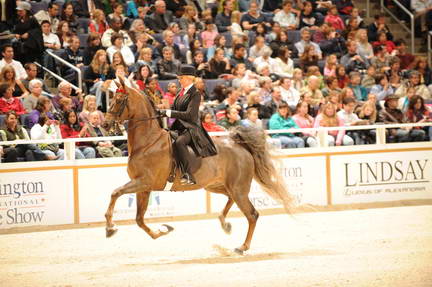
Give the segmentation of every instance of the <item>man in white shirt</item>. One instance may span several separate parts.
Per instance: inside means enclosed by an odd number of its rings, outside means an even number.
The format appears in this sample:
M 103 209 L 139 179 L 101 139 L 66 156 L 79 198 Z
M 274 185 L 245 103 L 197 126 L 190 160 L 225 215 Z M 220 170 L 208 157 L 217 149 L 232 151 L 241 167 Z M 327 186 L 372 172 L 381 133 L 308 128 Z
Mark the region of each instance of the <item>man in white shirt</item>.
M 300 99 L 300 95 L 298 91 L 291 85 L 291 79 L 285 77 L 280 79 L 280 86 L 281 96 L 284 101 L 288 103 L 289 107 L 293 110 L 295 110 L 296 106 Z
M 59 6 L 57 3 L 51 2 L 50 4 L 49 2 L 48 10 L 41 10 L 34 15 L 34 16 L 41 26 L 43 21 L 48 21 L 51 25 L 51 31 L 52 33 L 56 33 L 59 22 L 59 19 L 57 18 L 59 10 Z
M 305 27 L 300 30 L 301 36 L 301 41 L 298 42 L 294 45 L 298 53 L 298 55 L 300 58 L 304 51 L 304 48 L 308 45 L 310 45 L 314 47 L 315 51 L 318 56 L 319 59 L 322 59 L 322 52 L 318 44 L 315 43 L 311 41 L 311 33 L 308 27 Z
M 26 78 L 27 76 L 26 72 L 23 66 L 20 62 L 13 60 L 14 55 L 14 51 L 12 45 L 8 44 L 5 44 L 2 48 L 2 54 L 3 58 L 0 62 L 0 71 L 7 65 L 9 65 L 13 67 L 15 71 L 16 77 L 16 79 L 22 80 Z
M 290 0 L 285 0 L 283 3 L 283 9 L 275 14 L 273 21 L 279 23 L 281 27 L 290 30 L 294 30 L 297 28 L 298 24 L 298 20 L 297 15 L 293 13 L 292 8 L 292 1 Z
M 111 28 L 105 31 L 103 35 L 101 40 L 103 47 L 107 48 L 111 46 L 112 45 L 111 40 L 111 38 L 114 33 L 118 33 L 122 35 L 124 39 L 124 44 L 129 47 L 133 45 L 133 42 L 126 31 L 125 30 L 121 30 L 123 24 L 122 23 L 121 19 L 117 17 L 113 17 L 110 24 Z
M 59 39 L 57 35 L 51 32 L 51 24 L 48 20 L 44 20 L 41 24 L 43 39 L 44 45 L 46 49 L 56 50 L 61 48 L 60 40 Z

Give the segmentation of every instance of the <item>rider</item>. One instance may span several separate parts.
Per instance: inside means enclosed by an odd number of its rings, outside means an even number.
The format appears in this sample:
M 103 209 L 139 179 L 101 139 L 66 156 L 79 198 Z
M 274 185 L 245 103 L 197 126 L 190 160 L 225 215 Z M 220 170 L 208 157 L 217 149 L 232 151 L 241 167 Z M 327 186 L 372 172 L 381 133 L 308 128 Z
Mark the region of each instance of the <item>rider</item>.
M 202 157 L 206 157 L 216 155 L 217 151 L 213 142 L 201 124 L 199 116 L 199 109 L 201 97 L 194 85 L 195 77 L 195 67 L 187 65 L 182 65 L 178 77 L 181 86 L 181 90 L 177 94 L 171 109 L 167 110 L 159 110 L 160 115 L 176 119 L 170 129 L 178 132 L 178 137 L 174 143 L 175 153 L 183 167 L 183 174 L 181 178 L 181 183 L 187 185 L 197 184 L 190 170 L 189 153 L 187 147 L 190 144 L 196 155 Z

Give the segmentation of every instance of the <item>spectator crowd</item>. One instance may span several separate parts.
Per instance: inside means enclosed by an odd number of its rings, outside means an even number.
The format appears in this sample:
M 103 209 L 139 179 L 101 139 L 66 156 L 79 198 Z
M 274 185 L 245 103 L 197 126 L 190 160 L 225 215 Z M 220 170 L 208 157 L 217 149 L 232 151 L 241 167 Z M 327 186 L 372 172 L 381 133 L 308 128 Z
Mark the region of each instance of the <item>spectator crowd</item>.
M 158 109 L 172 104 L 179 89 L 177 75 L 182 64 L 193 65 L 196 71 L 195 85 L 201 95 L 201 121 L 207 131 L 224 131 L 238 125 L 252 126 L 270 130 L 385 124 L 431 122 L 432 72 L 425 57 L 410 54 L 404 39 L 395 38 L 383 14 L 376 14 L 371 22 L 363 18 L 364 13 L 349 0 L 314 1 L 288 0 L 164 0 L 83 0 L 34 2 L 7 0 L 0 2 L 0 41 L 1 45 L 0 76 L 0 141 L 12 141 L 22 139 L 53 139 L 126 135 L 126 128 L 120 124 L 110 131 L 104 130 L 103 125 L 107 104 L 116 89 L 114 80 L 123 77 L 152 100 Z M 0 147 L 3 162 L 62 159 L 66 155 L 61 144 L 20 144 Z M 126 141 L 78 142 L 75 155 L 77 159 L 128 155 Z M 329 131 L 327 139 L 329 145 L 375 144 L 375 131 L 371 130 Z M 318 145 L 316 132 L 285 133 L 271 133 L 272 141 L 283 148 L 314 147 Z M 387 142 L 432 141 L 432 127 L 387 128 Z M 431 30 L 432 1 L 411 0 L 410 8 L 421 16 L 421 29 Z M 55 59 L 54 54 L 82 71 L 82 84 L 75 69 Z M 64 79 L 60 82 L 48 70 L 60 75 Z

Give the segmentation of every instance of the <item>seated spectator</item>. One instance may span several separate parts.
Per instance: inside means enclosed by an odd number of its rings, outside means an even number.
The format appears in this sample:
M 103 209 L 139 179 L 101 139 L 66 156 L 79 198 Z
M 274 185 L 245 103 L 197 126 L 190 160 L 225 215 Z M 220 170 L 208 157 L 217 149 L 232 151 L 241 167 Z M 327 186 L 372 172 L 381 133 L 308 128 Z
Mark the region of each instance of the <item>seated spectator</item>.
M 367 32 L 369 40 L 372 42 L 378 41 L 378 32 L 385 32 L 387 36 L 387 39 L 391 41 L 393 40 L 393 36 L 388 27 L 385 23 L 385 15 L 383 14 L 378 14 L 374 16 L 375 21 L 368 26 L 368 28 Z
M 145 18 L 146 22 L 146 26 L 150 29 L 155 33 L 161 33 L 168 28 L 169 23 L 173 22 L 173 14 L 170 10 L 166 10 L 166 5 L 164 1 L 162 0 L 157 0 L 154 5 L 155 9 L 153 13 Z
M 103 122 L 105 121 L 103 113 L 101 111 L 97 110 L 96 101 L 96 97 L 92 95 L 87 95 L 84 99 L 83 108 L 81 112 L 79 114 L 79 122 L 83 123 L 87 123 L 89 118 L 89 114 L 94 112 L 98 112 L 100 120 Z
M 164 92 L 163 99 L 165 99 L 168 103 L 171 107 L 174 102 L 175 98 L 177 94 L 178 88 L 176 83 L 174 82 L 172 82 L 168 84 L 167 88 L 167 92 L 165 94 Z
M 406 43 L 403 39 L 399 39 L 394 42 L 396 50 L 395 50 L 394 54 L 400 59 L 401 66 L 401 70 L 410 69 L 414 66 L 415 59 L 414 55 L 411 54 L 406 52 Z
M 303 8 L 300 15 L 299 20 L 299 28 L 307 27 L 313 30 L 318 30 L 320 25 L 322 21 L 322 16 L 314 11 L 312 3 L 312 1 L 304 1 L 303 4 Z
M 143 64 L 139 66 L 138 70 L 135 74 L 134 81 L 135 79 L 135 84 L 138 86 L 141 91 L 144 91 L 146 85 L 147 79 L 152 78 L 154 74 L 151 69 L 147 64 Z
M 126 2 L 127 6 L 126 11 L 126 16 L 130 18 L 144 18 L 149 10 L 150 10 L 150 3 L 146 3 L 149 1 L 133 0 L 131 0 Z
M 72 87 L 70 83 L 64 81 L 59 84 L 58 89 L 58 93 L 57 95 L 53 97 L 52 102 L 55 109 L 58 110 L 60 106 L 59 103 L 60 99 L 64 97 L 72 99 L 72 109 L 77 112 L 81 111 L 82 107 L 83 99 L 83 95 L 81 90 L 77 90 L 76 92 L 77 96 L 72 96 Z
M 128 46 L 124 44 L 122 35 L 118 33 L 113 33 L 111 37 L 111 41 L 112 45 L 108 48 L 106 52 L 109 58 L 110 62 L 112 62 L 113 56 L 115 52 L 120 52 L 127 66 L 132 66 L 135 62 L 135 57 L 132 51 Z
M 406 123 L 406 119 L 404 115 L 400 109 L 398 109 L 398 103 L 399 97 L 393 94 L 389 94 L 385 99 L 384 109 L 381 110 L 379 114 L 379 121 L 385 124 L 395 124 Z M 413 131 L 412 129 L 400 128 L 393 128 L 388 130 L 388 135 L 387 142 L 391 143 L 398 142 L 410 142 L 410 133 L 413 132 L 413 137 L 418 138 L 420 134 L 418 131 Z M 423 130 L 422 137 L 424 134 Z
M 295 114 L 292 118 L 299 128 L 313 128 L 314 120 L 314 118 L 310 115 L 309 114 L 309 106 L 307 102 L 303 101 L 299 101 L 297 105 L 296 104 Z M 302 132 L 302 137 L 307 146 L 311 147 L 315 147 L 318 145 L 318 141 L 315 135 L 316 133 L 312 131 L 305 131 L 307 132 Z
M 374 125 L 377 119 L 377 112 L 375 104 L 372 102 L 366 101 L 357 111 L 357 115 L 359 119 L 365 121 L 364 124 L 369 125 Z M 365 144 L 372 144 L 376 143 L 376 132 L 375 128 L 370 130 L 364 130 L 356 131 L 360 134 L 360 138 L 364 145 Z
M 348 97 L 343 100 L 343 108 L 338 112 L 337 113 L 338 117 L 342 119 L 344 123 L 345 126 L 348 126 L 363 125 L 368 123 L 368 121 L 360 120 L 357 115 L 354 112 L 356 105 L 357 104 L 355 99 Z M 361 138 L 361 136 L 360 131 L 352 130 L 350 130 L 345 133 L 353 139 L 355 144 L 359 145 L 364 144 L 364 142 Z
M 287 32 L 283 30 L 280 30 L 275 34 L 275 38 L 270 42 L 270 48 L 271 48 L 273 52 L 271 56 L 271 57 L 276 58 L 279 54 L 281 49 L 284 48 L 288 49 L 289 51 L 294 47 L 290 40 L 288 39 Z M 291 56 L 291 52 L 290 55 L 288 56 Z
M 266 25 L 270 25 L 266 20 L 265 16 L 258 10 L 258 4 L 255 2 L 250 2 L 249 6 L 249 10 L 241 17 L 241 25 L 245 31 L 246 30 L 250 31 L 254 30 L 259 23 L 265 23 Z
M 121 34 L 123 37 L 123 42 L 126 46 L 130 46 L 129 47 L 133 45 L 133 42 L 127 32 L 128 31 L 122 30 L 123 24 L 120 18 L 116 17 L 114 17 L 110 22 L 110 28 L 105 31 L 101 39 L 103 47 L 107 48 L 112 45 L 111 38 L 112 38 L 112 34 L 117 33 Z
M 282 100 L 288 104 L 291 109 L 291 110 L 295 110 L 295 108 L 300 98 L 300 93 L 293 86 L 292 88 L 292 83 L 290 78 L 282 78 L 279 80 L 280 84 L 280 89 Z
M 163 100 L 163 92 L 161 92 L 157 79 L 158 78 L 152 77 L 151 78 L 147 78 L 145 87 L 144 92 L 144 93 L 153 103 L 155 107 L 159 109 L 163 109 L 167 107 L 163 104 L 162 98 Z
M 364 76 L 361 82 L 361 85 L 367 89 L 369 92 L 375 83 L 375 77 L 376 71 L 375 67 L 371 65 L 367 68 L 367 72 Z
M 209 112 L 204 112 L 202 113 L 201 114 L 201 122 L 204 129 L 208 132 L 222 132 L 226 130 L 221 126 L 216 124 L 213 119 L 213 115 Z
M 45 49 L 56 50 L 60 49 L 61 48 L 61 44 L 59 39 L 57 35 L 52 32 L 50 22 L 46 20 L 43 20 L 41 24 L 42 33 L 44 45 Z
M 415 12 L 415 17 L 420 17 L 421 27 L 421 31 L 424 32 L 432 31 L 432 2 L 430 1 L 418 0 L 412 0 L 411 3 L 411 7 Z
M 112 19 L 117 18 L 121 20 L 122 24 L 124 24 L 127 18 L 124 14 L 123 12 L 124 12 L 123 4 L 116 2 L 112 5 L 113 13 L 109 14 L 108 17 L 108 22 L 111 22 Z
M 29 83 L 30 94 L 24 98 L 23 103 L 23 107 L 25 108 L 26 112 L 26 113 L 30 113 L 36 108 L 38 101 L 42 93 L 42 81 L 41 81 L 37 79 L 32 79 Z
M 246 47 L 242 44 L 236 44 L 234 47 L 233 53 L 233 57 L 230 60 L 230 64 L 233 68 L 234 67 L 241 63 L 244 64 L 245 64 L 247 70 L 249 70 L 253 71 L 254 69 L 253 64 L 246 58 Z
M 324 21 L 330 24 L 335 30 L 340 32 L 344 30 L 345 30 L 345 25 L 342 19 L 338 14 L 338 10 L 336 6 L 337 5 L 332 5 L 329 9 Z
M 255 86 L 257 81 L 259 77 L 258 75 L 250 70 L 247 70 L 246 65 L 243 63 L 238 63 L 237 66 L 233 68 L 233 72 L 234 78 L 233 77 L 231 86 L 235 88 L 239 88 L 243 85 L 250 85 L 248 84 Z
M 89 28 L 89 32 L 93 33 L 97 33 L 102 37 L 105 32 L 105 31 L 109 29 L 109 26 L 106 20 L 103 10 L 97 9 L 95 9 L 92 14 L 92 20 L 90 21 Z
M 222 11 L 216 15 L 215 19 L 215 23 L 218 28 L 219 32 L 222 33 L 230 31 L 231 33 L 233 32 L 232 25 L 232 15 L 234 8 L 234 1 L 230 0 L 227 0 L 222 2 Z M 241 14 L 237 10 L 237 25 L 241 24 L 240 23 L 240 18 Z
M 426 57 L 416 57 L 416 59 L 414 63 L 414 70 L 420 73 L 421 77 L 421 82 L 428 86 L 430 90 L 432 94 L 432 86 L 431 88 L 432 82 L 432 70 L 429 66 Z
M 357 23 L 359 28 L 365 28 L 366 26 L 363 19 L 360 15 L 360 13 L 359 9 L 354 7 L 352 10 L 350 15 L 351 17 L 347 20 L 345 21 L 348 22 L 350 18 L 351 19 L 355 19 Z
M 108 62 L 107 53 L 102 49 L 97 51 L 89 67 L 85 70 L 84 75 L 84 80 L 87 86 L 87 90 L 92 94 L 95 94 L 97 98 L 103 98 L 103 85 L 105 81 L 113 77 L 113 72 Z
M 13 96 L 13 89 L 9 84 L 3 83 L 4 84 L 0 84 L 0 114 L 5 114 L 10 111 L 14 111 L 17 116 L 27 113 L 23 106 L 20 100 L 21 99 L 15 98 Z
M 270 117 L 278 111 L 278 107 L 283 103 L 281 94 L 281 90 L 280 87 L 276 86 L 277 87 L 274 87 L 272 92 L 272 96 L 270 100 L 264 103 L 266 109 L 265 110 L 266 112 L 264 116 L 262 117 L 265 119 L 270 119 Z
M 27 78 L 21 81 L 25 88 L 29 91 L 29 82 L 34 79 L 37 79 L 43 82 L 42 79 L 41 79 L 37 77 L 38 73 L 38 68 L 36 64 L 32 63 L 26 63 L 24 67 L 27 74 Z M 45 85 L 47 84 L 43 83 L 43 91 L 48 92 L 51 90 Z
M 134 45 L 130 46 L 130 47 L 134 53 L 138 53 L 142 48 L 150 47 L 153 51 L 156 48 L 152 45 L 156 45 L 156 41 L 153 37 L 153 36 L 148 33 L 148 29 L 146 28 L 142 19 L 135 19 L 132 23 L 128 31 L 130 37 L 134 44 Z M 182 39 L 183 39 L 183 36 L 176 36 L 178 37 Z M 171 26 L 175 27 L 179 26 L 173 25 Z
M 180 48 L 179 47 L 174 41 L 174 33 L 170 30 L 165 30 L 162 34 L 164 39 L 162 45 L 159 46 L 158 49 L 160 55 L 164 54 L 163 53 L 163 48 L 168 47 L 172 48 L 172 51 L 173 49 L 175 59 L 179 60 L 180 61 L 182 57 L 181 54 Z
M 375 46 L 384 46 L 387 52 L 387 53 L 391 54 L 395 48 L 396 48 L 394 43 L 391 41 L 387 40 L 387 37 L 385 32 L 382 31 L 378 33 L 378 40 L 372 43 L 374 47 Z
M 48 21 L 50 24 L 51 31 L 52 33 L 56 33 L 59 22 L 58 16 L 59 10 L 59 4 L 54 2 L 50 2 L 48 5 L 48 9 L 46 10 L 43 9 L 37 12 L 34 16 L 38 22 L 42 27 L 42 21 Z
M 405 96 L 401 96 L 398 101 L 398 107 L 405 115 L 408 109 L 411 99 L 416 95 L 416 92 L 415 87 L 409 87 L 406 89 L 406 93 Z
M 321 112 L 315 119 L 314 128 L 325 127 L 340 127 L 344 126 L 343 120 L 337 114 L 335 105 L 331 103 L 328 103 L 321 106 Z M 353 139 L 345 134 L 345 130 L 335 130 L 331 131 L 328 131 L 327 139 L 329 147 L 334 145 L 338 146 L 343 145 L 353 145 L 354 143 Z
M 98 112 L 93 112 L 89 114 L 89 122 L 85 124 L 85 131 L 86 129 L 85 137 L 103 137 L 109 135 L 107 131 L 101 126 L 102 123 Z M 100 156 L 105 157 L 122 157 L 122 152 L 119 148 L 115 147 L 111 141 L 98 141 L 96 142 L 92 142 L 97 151 Z
M 30 112 L 26 120 L 27 122 L 26 127 L 30 129 L 36 124 L 40 121 L 39 120 L 41 114 L 46 114 L 50 119 L 55 120 L 55 116 L 50 112 L 53 111 L 52 106 L 51 100 L 47 97 L 43 96 L 39 96 L 37 99 L 37 103 L 35 108 Z M 58 117 L 57 114 L 56 117 Z
M 79 24 L 76 18 L 73 10 L 73 6 L 71 2 L 68 2 L 64 4 L 61 15 L 60 19 L 63 21 L 64 21 L 68 22 L 70 30 L 75 33 L 77 33 Z
M 318 62 L 319 58 L 318 54 L 316 52 L 314 47 L 309 45 L 304 48 L 304 52 L 300 57 L 300 64 L 299 64 L 303 71 L 306 72 L 310 66 L 318 66 Z
M 357 50 L 357 52 L 361 58 L 368 60 L 371 60 L 374 55 L 374 52 L 373 47 L 369 42 L 368 35 L 366 29 L 359 29 L 356 34 Z
M 306 45 L 307 46 L 313 46 L 318 59 L 322 59 L 322 52 L 318 44 L 315 43 L 311 41 L 311 33 L 309 29 L 305 27 L 300 30 L 301 36 L 301 40 L 294 45 L 297 51 L 299 57 L 300 57 L 304 54 Z
M 338 12 L 342 14 L 343 15 L 350 15 L 352 11 L 354 8 L 354 6 L 351 0 L 337 0 L 332 2 L 335 2 Z
M 216 120 L 219 121 L 226 117 L 226 111 L 228 107 L 232 107 L 236 108 L 241 117 L 243 113 L 241 103 L 237 100 L 239 100 L 240 94 L 238 90 L 233 88 L 226 88 L 228 89 L 224 89 L 225 99 L 223 99 L 219 105 L 215 107 L 216 115 Z
M 347 50 L 348 50 L 347 54 L 343 55 L 340 61 L 341 65 L 343 65 L 348 73 L 352 71 L 362 72 L 364 73 L 369 65 L 369 63 L 367 59 L 363 57 L 357 52 L 358 48 L 356 42 L 354 41 L 348 41 L 347 44 Z
M 7 84 L 11 87 L 13 88 L 13 96 L 15 97 L 24 98 L 29 94 L 27 90 L 22 83 L 21 80 L 17 79 L 16 76 L 15 71 L 12 66 L 6 65 L 1 69 L 0 76 L 0 84 Z
M 140 67 L 144 65 L 147 65 L 152 72 L 154 73 L 157 71 L 156 62 L 152 59 L 153 55 L 153 53 L 152 48 L 148 47 L 145 47 L 140 50 L 138 59 L 137 60 L 136 65 L 137 69 L 135 70 L 139 70 L 139 66 Z
M 87 47 L 84 49 L 83 54 L 83 61 L 84 65 L 90 65 L 91 61 L 93 60 L 95 55 L 97 51 L 102 50 L 100 49 L 105 50 L 105 49 L 101 44 L 101 38 L 100 34 L 93 32 L 91 32 L 88 37 L 87 42 Z
M 219 76 L 230 73 L 231 67 L 229 59 L 225 57 L 225 54 L 223 49 L 219 48 L 217 48 L 214 56 L 208 63 L 208 72 L 207 74 L 209 78 L 214 79 L 219 78 Z
M 258 115 L 258 111 L 256 108 L 250 107 L 249 109 L 248 107 L 246 114 L 246 118 L 242 120 L 241 121 L 241 125 L 247 127 L 253 127 L 261 129 L 263 128 L 263 124 Z
M 40 113 L 38 122 L 31 128 L 30 132 L 32 140 L 55 139 L 62 139 L 58 121 L 49 119 L 45 113 Z M 46 156 L 47 160 L 58 160 L 56 159 L 63 160 L 64 158 L 64 150 L 60 148 L 59 143 L 46 143 L 42 144 L 39 144 L 40 149 Z
M 325 77 L 336 76 L 336 68 L 338 64 L 338 62 L 337 58 L 335 54 L 331 54 L 326 57 L 326 62 L 324 68 L 324 75 Z
M 349 81 L 349 79 L 346 73 L 346 70 L 344 66 L 342 65 L 338 65 L 336 68 L 336 78 L 338 79 L 339 87 L 339 88 L 343 89 L 344 88 L 348 85 Z
M 56 33 L 60 41 L 61 45 L 61 46 L 63 49 L 68 47 L 71 38 L 74 34 L 69 27 L 69 23 L 66 21 L 60 21 L 57 28 L 57 33 Z
M 291 78 L 293 76 L 294 68 L 294 64 L 292 59 L 290 59 L 290 52 L 288 48 L 284 46 L 279 49 L 279 53 L 277 58 L 275 58 L 273 69 L 274 73 L 280 77 L 287 77 Z
M 199 30 L 203 30 L 203 25 L 198 16 L 197 10 L 193 6 L 189 5 L 188 5 L 186 6 L 185 7 L 185 12 L 181 18 L 179 20 L 179 25 L 180 29 L 184 32 L 187 32 L 189 25 L 193 25 L 195 27 Z M 221 33 L 227 31 L 227 29 L 223 30 L 222 25 L 227 24 L 229 24 L 230 27 L 230 23 L 224 22 L 225 23 L 218 22 L 218 16 L 216 16 L 215 23 Z M 232 13 L 229 13 L 228 17 L 228 21 L 230 18 L 230 14 Z M 223 21 L 227 18 L 223 17 Z
M 377 100 L 380 101 L 385 100 L 389 95 L 393 95 L 394 94 L 394 90 L 389 83 L 388 78 L 385 74 L 380 73 L 376 75 L 375 80 L 375 84 L 372 88 L 370 92 L 371 93 L 376 95 L 377 96 Z
M 291 117 L 291 112 L 289 107 L 284 101 L 279 105 L 277 113 L 273 114 L 270 119 L 269 124 L 269 130 L 279 130 L 284 129 L 299 128 L 295 121 Z M 282 148 L 302 148 L 306 145 L 302 138 L 297 136 L 292 133 L 288 133 L 284 133 L 276 134 L 270 134 L 274 138 L 278 138 L 281 142 Z
M 282 5 L 282 10 L 276 13 L 273 19 L 273 21 L 278 22 L 282 28 L 283 28 L 287 30 L 294 30 L 298 28 L 299 22 L 296 13 L 293 12 L 292 8 L 292 4 L 291 0 L 284 0 L 284 1 Z
M 319 29 L 315 29 L 315 33 L 313 35 L 313 42 L 319 44 L 326 39 L 327 39 L 328 35 L 333 31 L 333 28 L 328 23 L 324 22 L 317 28 Z
M 421 77 L 420 73 L 416 71 L 412 71 L 409 75 L 409 80 L 404 84 L 399 87 L 395 92 L 396 95 L 400 97 L 404 96 L 407 92 L 408 87 L 414 87 L 415 89 L 415 94 L 420 96 L 425 100 L 431 99 L 432 98 L 430 92 L 427 87 L 423 84 L 421 84 Z
M 267 111 L 266 108 L 262 103 L 262 96 L 256 91 L 252 91 L 247 97 L 247 104 L 245 104 L 245 108 L 247 111 L 252 108 L 256 109 L 257 113 L 257 117 L 260 119 L 266 118 L 267 114 L 266 115 Z
M 163 58 L 161 59 L 157 62 L 157 66 L 159 74 L 159 78 L 162 80 L 167 80 L 176 79 L 177 75 L 180 70 L 180 64 L 181 64 L 178 60 L 174 58 L 173 51 L 174 50 L 170 47 L 164 47 L 162 51 Z
M 232 24 L 231 23 L 230 31 L 233 38 L 239 38 L 247 36 L 243 29 L 241 25 L 241 16 L 242 14 L 238 11 L 233 11 L 231 14 L 231 20 L 230 20 Z M 231 2 L 233 1 L 228 1 Z
M 319 87 L 320 85 L 320 81 L 318 77 L 316 76 L 310 76 L 307 82 L 307 84 L 302 91 L 302 93 L 306 93 L 307 92 L 311 93 L 312 99 L 312 106 L 317 107 L 321 104 L 324 103 L 324 98 L 322 93 Z
M 342 35 L 345 39 L 350 40 L 350 38 L 355 40 L 355 36 L 358 31 L 360 28 L 357 18 L 353 17 L 350 17 L 346 22 L 346 28 L 342 33 Z
M 201 31 L 201 37 L 204 49 L 205 48 L 210 48 L 214 47 L 214 41 L 218 34 L 216 27 L 212 21 L 207 21 L 205 24 L 205 29 L 202 33 Z
M 227 130 L 228 130 L 233 127 L 240 125 L 240 118 L 238 110 L 236 107 L 228 107 L 225 112 L 225 116 L 226 115 L 223 119 L 218 122 L 218 124 Z
M 345 54 L 346 50 L 346 47 L 345 40 L 341 35 L 340 33 L 335 31 L 331 31 L 331 32 L 327 34 L 325 38 L 321 42 L 320 40 L 319 46 L 323 54 L 326 55 L 334 54 L 340 57 Z
M 327 98 L 332 92 L 337 94 L 338 95 L 340 94 L 342 90 L 339 88 L 339 84 L 338 79 L 334 76 L 329 76 L 331 77 L 326 77 L 325 80 L 326 87 L 325 88 L 321 90 L 324 97 L 325 98 Z
M 64 60 L 68 62 L 78 68 L 84 66 L 84 62 L 83 53 L 80 49 L 80 39 L 76 36 L 72 36 L 69 41 L 69 45 L 61 56 Z M 77 72 L 73 69 L 63 64 L 62 71 L 62 76 L 68 81 L 72 83 L 77 83 L 78 79 L 77 78 Z
M 358 72 L 352 72 L 349 74 L 350 82 L 349 86 L 353 91 L 358 102 L 359 101 L 366 101 L 368 93 L 365 87 L 361 86 L 361 74 Z
M 303 72 L 301 69 L 297 68 L 295 68 L 293 72 L 292 82 L 292 86 L 298 91 L 300 92 L 305 86 L 305 82 L 303 76 Z
M 32 144 L 19 144 L 17 145 L 3 146 L 4 162 L 17 162 L 19 157 L 24 157 L 26 161 L 45 160 L 46 158 L 45 156 L 36 145 Z M 0 140 L 3 141 L 30 140 L 26 129 L 18 124 L 18 117 L 14 111 L 10 111 L 6 113 L 4 125 L 0 127 Z
M 415 95 L 410 100 L 408 109 L 406 113 L 406 118 L 408 123 L 426 123 L 432 121 L 431 117 L 432 113 L 425 105 L 424 100 L 421 96 Z M 427 140 L 432 141 L 432 126 L 426 127 L 413 127 L 411 132 L 411 136 L 414 141 L 418 141 Z

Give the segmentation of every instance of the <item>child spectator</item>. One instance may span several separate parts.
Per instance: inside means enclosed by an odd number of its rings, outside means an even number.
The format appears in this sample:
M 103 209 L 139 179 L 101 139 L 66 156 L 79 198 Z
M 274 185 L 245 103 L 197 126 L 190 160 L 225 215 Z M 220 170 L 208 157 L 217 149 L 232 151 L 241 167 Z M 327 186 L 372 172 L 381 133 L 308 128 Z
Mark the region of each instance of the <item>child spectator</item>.
M 283 102 L 279 106 L 277 112 L 271 116 L 269 123 L 269 130 L 279 130 L 284 129 L 299 128 L 295 121 L 291 118 L 291 112 L 289 107 L 287 103 Z M 299 137 L 292 133 L 288 133 L 284 133 L 272 134 L 272 138 L 277 138 L 281 141 L 282 148 L 304 148 L 305 144 L 304 140 L 300 137 Z

